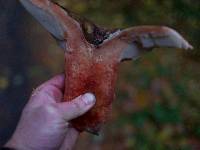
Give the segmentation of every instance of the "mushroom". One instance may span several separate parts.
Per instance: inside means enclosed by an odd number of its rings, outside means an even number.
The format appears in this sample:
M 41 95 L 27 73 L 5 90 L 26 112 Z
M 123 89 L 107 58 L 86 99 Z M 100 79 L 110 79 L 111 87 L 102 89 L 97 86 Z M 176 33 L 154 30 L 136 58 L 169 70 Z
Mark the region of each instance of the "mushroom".
M 111 30 L 100 27 L 88 20 L 80 17 L 55 3 L 48 0 L 19 0 L 22 4 L 53 36 L 64 50 L 65 60 L 65 72 L 66 76 L 65 81 L 64 101 L 70 101 L 76 97 L 87 92 L 95 93 L 97 101 L 93 109 L 92 109 L 84 115 L 71 121 L 71 124 L 79 131 L 87 131 L 94 134 L 98 134 L 102 125 L 109 117 L 114 97 L 114 88 L 117 77 L 117 73 L 120 62 L 127 60 L 134 60 L 140 57 L 144 52 L 149 52 L 155 48 L 165 47 L 168 48 L 191 49 L 193 48 L 181 35 L 174 30 L 170 28 L 162 26 L 143 26 L 133 27 L 126 29 L 117 29 Z

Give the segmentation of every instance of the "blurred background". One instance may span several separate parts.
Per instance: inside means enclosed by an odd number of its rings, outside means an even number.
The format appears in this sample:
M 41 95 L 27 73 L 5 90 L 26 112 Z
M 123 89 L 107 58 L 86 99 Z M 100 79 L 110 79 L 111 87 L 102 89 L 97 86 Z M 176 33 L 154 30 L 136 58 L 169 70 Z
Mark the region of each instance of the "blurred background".
M 94 136 L 87 133 L 82 134 L 75 149 L 80 150 L 86 149 L 91 150 L 176 150 L 200 150 L 200 44 L 200 1 L 196 0 L 169 0 L 165 1 L 157 0 L 77 0 L 56 0 L 59 4 L 94 21 L 100 25 L 112 28 L 118 27 L 123 28 L 140 25 L 166 25 L 172 27 L 181 33 L 196 48 L 192 51 L 184 51 L 173 49 L 157 49 L 153 52 L 136 61 L 125 62 L 121 66 L 118 78 L 116 93 L 116 98 L 114 102 L 111 118 L 106 124 L 102 130 L 100 136 Z M 4 144 L 12 134 L 15 128 L 21 112 L 33 89 L 56 74 L 63 72 L 64 59 L 63 52 L 52 38 L 24 9 L 17 0 L 0 0 L 0 106 L 0 145 Z

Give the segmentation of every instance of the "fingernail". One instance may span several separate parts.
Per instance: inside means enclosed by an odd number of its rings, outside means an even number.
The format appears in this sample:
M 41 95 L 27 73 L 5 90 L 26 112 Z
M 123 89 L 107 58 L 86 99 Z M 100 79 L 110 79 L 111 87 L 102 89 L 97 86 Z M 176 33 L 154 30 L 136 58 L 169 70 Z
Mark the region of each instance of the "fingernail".
M 82 98 L 83 100 L 86 104 L 87 105 L 93 104 L 94 103 L 96 99 L 94 95 L 91 93 L 87 93 L 85 94 L 84 94 Z

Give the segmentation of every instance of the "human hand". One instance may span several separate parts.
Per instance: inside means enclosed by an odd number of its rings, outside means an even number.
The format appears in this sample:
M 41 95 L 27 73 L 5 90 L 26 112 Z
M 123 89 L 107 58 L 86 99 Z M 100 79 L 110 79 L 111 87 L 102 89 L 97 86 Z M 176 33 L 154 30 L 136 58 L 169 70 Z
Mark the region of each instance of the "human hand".
M 77 130 L 70 126 L 69 121 L 82 115 L 88 111 L 95 103 L 95 98 L 93 94 L 88 93 L 80 96 L 70 102 L 61 102 L 63 97 L 64 79 L 64 75 L 58 75 L 40 86 L 34 91 L 29 101 L 24 109 L 20 120 L 15 132 L 11 138 L 6 145 L 6 147 L 13 148 L 21 150 L 52 150 L 57 149 L 64 150 L 68 150 L 72 149 L 76 141 L 79 134 Z

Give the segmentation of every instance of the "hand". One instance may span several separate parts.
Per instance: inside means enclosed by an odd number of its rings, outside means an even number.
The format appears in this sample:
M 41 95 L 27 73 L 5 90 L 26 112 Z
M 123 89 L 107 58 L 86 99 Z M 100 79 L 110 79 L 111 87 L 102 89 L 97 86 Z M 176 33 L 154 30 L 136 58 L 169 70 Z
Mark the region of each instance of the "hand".
M 95 96 L 89 93 L 80 96 L 70 102 L 61 102 L 63 95 L 62 91 L 64 87 L 64 75 L 59 75 L 46 82 L 36 89 L 33 93 L 28 103 L 24 109 L 20 120 L 16 130 L 11 139 L 5 146 L 8 147 L 17 149 L 22 150 L 55 150 L 53 149 L 67 150 L 71 149 L 75 143 L 79 134 L 77 130 L 70 126 L 68 122 L 69 121 L 82 115 L 88 111 L 95 103 Z

